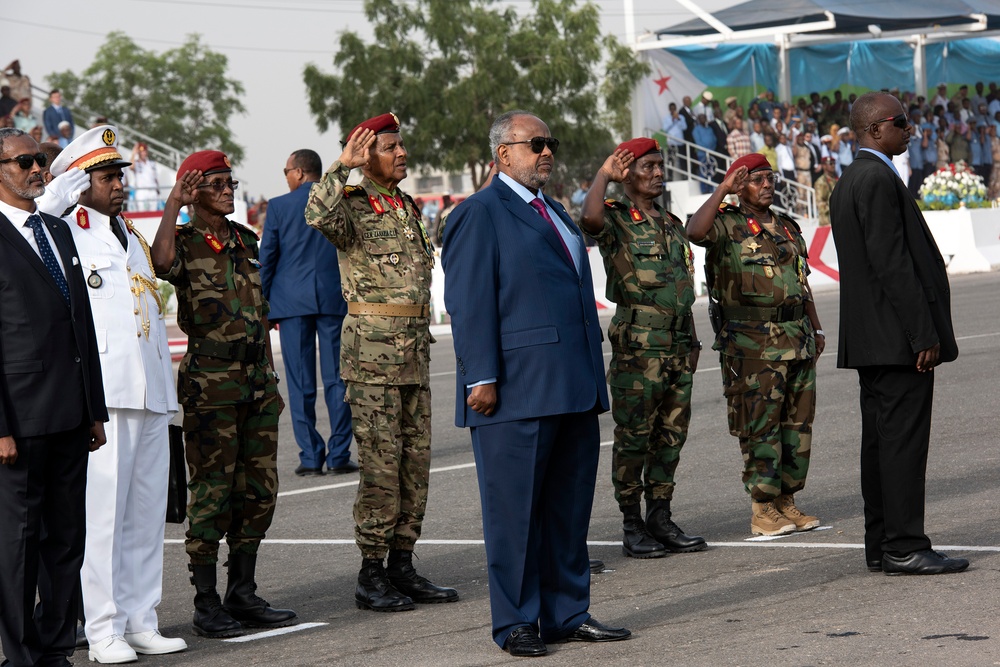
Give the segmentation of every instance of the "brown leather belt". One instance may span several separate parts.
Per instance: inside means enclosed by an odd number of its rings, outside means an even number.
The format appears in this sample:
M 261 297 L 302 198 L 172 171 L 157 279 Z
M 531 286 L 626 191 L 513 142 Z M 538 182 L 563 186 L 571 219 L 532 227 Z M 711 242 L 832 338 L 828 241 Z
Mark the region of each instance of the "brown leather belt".
M 406 304 L 384 303 L 348 302 L 348 314 L 353 315 L 369 315 L 393 317 L 430 317 L 430 308 L 429 304 Z

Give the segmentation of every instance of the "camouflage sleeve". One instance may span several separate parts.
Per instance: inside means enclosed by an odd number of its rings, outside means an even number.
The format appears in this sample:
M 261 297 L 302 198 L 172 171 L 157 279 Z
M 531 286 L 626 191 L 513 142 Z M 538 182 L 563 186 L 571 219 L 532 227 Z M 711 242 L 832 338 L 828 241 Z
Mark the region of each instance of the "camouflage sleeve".
M 338 160 L 334 162 L 320 180 L 312 186 L 305 214 L 306 223 L 319 230 L 340 250 L 345 250 L 353 236 L 353 225 L 344 202 L 344 189 L 351 170 Z
M 726 238 L 726 232 L 724 218 L 725 210 L 721 210 L 715 217 L 712 226 L 707 232 L 704 238 L 698 241 L 689 241 L 701 247 L 710 248 L 716 244 L 720 238 Z
M 604 224 L 602 228 L 598 233 L 594 234 L 584 231 L 587 235 L 592 237 L 597 242 L 599 247 L 606 248 L 614 247 L 617 237 L 618 227 L 615 220 L 616 208 L 613 204 L 618 204 L 612 200 L 606 200 L 605 204 L 603 220 Z
M 175 237 L 175 256 L 174 261 L 170 268 L 167 272 L 159 272 L 156 274 L 158 279 L 164 280 L 170 283 L 176 287 L 183 286 L 186 282 L 186 274 L 184 265 L 185 251 L 185 244 L 182 236 L 178 233 Z

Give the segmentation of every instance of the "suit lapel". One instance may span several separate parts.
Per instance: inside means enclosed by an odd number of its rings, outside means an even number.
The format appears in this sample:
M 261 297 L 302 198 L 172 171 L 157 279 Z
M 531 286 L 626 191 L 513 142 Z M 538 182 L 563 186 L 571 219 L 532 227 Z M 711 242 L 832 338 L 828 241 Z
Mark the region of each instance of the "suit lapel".
M 71 310 L 75 307 L 79 295 L 75 293 L 73 276 L 79 265 L 79 260 L 76 254 L 75 245 L 72 240 L 71 233 L 66 224 L 60 219 L 41 214 L 44 222 L 48 227 L 63 265 L 65 277 L 70 294 Z M 55 283 L 50 276 L 50 280 L 55 288 Z
M 4 224 L 0 224 L 0 235 L 15 249 L 21 254 L 32 268 L 44 279 L 59 296 L 60 300 L 62 299 L 59 289 L 44 263 L 36 252 L 9 220 L 1 213 L 0 218 Z M 42 213 L 43 223 L 46 217 Z
M 567 265 L 571 267 L 575 273 L 576 268 L 567 254 L 562 241 L 553 227 L 530 205 L 513 192 L 513 190 L 499 179 L 495 179 L 494 183 L 498 190 L 498 194 L 505 207 L 516 217 L 540 234 L 557 253 Z

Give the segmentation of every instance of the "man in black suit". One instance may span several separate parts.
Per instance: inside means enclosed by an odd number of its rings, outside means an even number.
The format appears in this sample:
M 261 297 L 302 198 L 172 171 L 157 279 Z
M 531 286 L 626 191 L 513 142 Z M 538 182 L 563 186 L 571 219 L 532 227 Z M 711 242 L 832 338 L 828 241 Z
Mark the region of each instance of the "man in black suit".
M 831 198 L 831 221 L 840 264 L 841 312 L 838 367 L 857 369 L 860 378 L 862 424 L 861 479 L 865 510 L 865 546 L 868 569 L 889 574 L 937 574 L 962 571 L 968 567 L 967 559 L 949 557 L 933 550 L 924 530 L 925 476 L 929 442 L 935 366 L 959 356 L 950 315 L 950 289 L 943 259 L 915 201 L 892 164 L 891 157 L 905 152 L 913 129 L 898 99 L 888 94 L 868 92 L 857 99 L 851 113 L 851 125 L 861 145 L 856 159 L 844 172 Z
M 41 169 L 47 161 L 35 140 L 18 129 L 0 129 L 0 374 L 0 637 L 6 666 L 66 666 L 74 648 L 76 615 L 79 604 L 79 578 L 85 543 L 85 490 L 88 453 L 106 443 L 103 424 L 107 419 L 98 349 L 86 285 L 70 230 L 61 220 L 37 211 L 34 199 L 43 193 Z M 33 618 L 37 588 L 40 604 Z

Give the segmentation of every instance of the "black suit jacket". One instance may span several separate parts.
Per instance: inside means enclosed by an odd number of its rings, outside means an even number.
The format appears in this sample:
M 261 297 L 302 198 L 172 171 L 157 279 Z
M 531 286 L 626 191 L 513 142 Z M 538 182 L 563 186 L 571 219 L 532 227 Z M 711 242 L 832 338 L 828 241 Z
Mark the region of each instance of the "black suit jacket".
M 959 355 L 951 318 L 949 282 L 944 261 L 916 203 L 906 186 L 887 165 L 871 153 L 861 150 L 852 164 L 846 168 L 831 196 L 831 223 L 839 260 L 841 308 L 838 367 L 849 368 L 877 365 L 914 365 L 918 352 L 939 343 L 941 362 L 953 361 Z
M 42 213 L 64 267 L 71 297 L 71 306 L 67 307 L 54 280 L 38 255 L 6 217 L 0 213 L 0 436 L 12 435 L 15 439 L 46 435 L 73 429 L 84 423 L 107 420 L 99 356 L 87 288 L 71 233 L 65 222 Z

